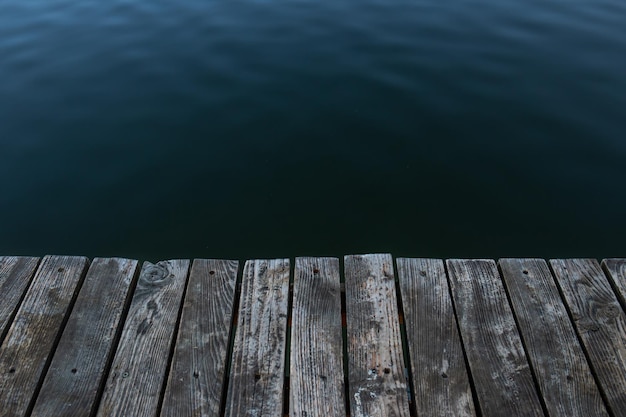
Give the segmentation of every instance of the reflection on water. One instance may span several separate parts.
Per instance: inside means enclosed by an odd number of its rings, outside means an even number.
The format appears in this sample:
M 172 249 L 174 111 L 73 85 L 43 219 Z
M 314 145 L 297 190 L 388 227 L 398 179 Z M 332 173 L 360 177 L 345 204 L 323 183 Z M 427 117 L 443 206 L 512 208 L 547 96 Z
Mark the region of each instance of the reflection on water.
M 626 162 L 626 3 L 618 0 L 493 1 L 473 0 L 309 1 L 305 0 L 57 1 L 7 0 L 0 8 L 0 254 L 72 253 L 93 256 L 119 255 L 147 259 L 182 257 L 269 257 L 386 251 L 409 256 L 625 256 Z

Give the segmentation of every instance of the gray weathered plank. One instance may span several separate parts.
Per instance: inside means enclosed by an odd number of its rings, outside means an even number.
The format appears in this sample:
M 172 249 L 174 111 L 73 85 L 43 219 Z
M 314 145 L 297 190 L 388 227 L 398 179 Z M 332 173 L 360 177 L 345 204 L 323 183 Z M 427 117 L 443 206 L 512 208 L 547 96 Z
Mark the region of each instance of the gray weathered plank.
M 614 416 L 626 416 L 626 318 L 611 287 L 598 262 L 594 259 L 570 259 L 566 260 L 550 260 L 551 265 L 577 331 L 589 358 L 591 367 L 606 398 L 608 407 Z
M 409 416 L 407 387 L 400 332 L 392 257 L 387 254 L 371 254 L 345 256 L 345 273 L 349 386 L 351 411 L 353 416 Z
M 276 260 L 251 260 L 246 262 L 243 273 L 241 298 L 234 344 L 225 415 L 233 417 L 244 416 L 265 417 L 281 415 L 283 404 L 283 392 L 288 306 L 289 278 L 290 268 L 288 258 Z
M 25 416 L 32 405 L 33 396 L 42 378 L 58 338 L 65 318 L 78 291 L 89 261 L 83 257 L 45 256 L 15 317 L 0 351 L 0 416 Z
M 463 353 L 448 287 L 444 264 L 442 260 L 428 259 L 414 259 L 398 258 L 397 263 L 408 345 L 411 361 L 415 405 L 418 416 L 476 416 Z
M 296 258 L 293 296 L 290 373 L 290 416 L 305 417 L 320 417 L 345 416 L 343 357 L 341 320 L 341 294 L 339 264 L 338 258 Z
M 497 267 L 494 260 L 448 260 L 447 263 L 454 304 L 463 345 L 465 349 L 481 412 L 485 416 L 543 416 L 543 411 L 534 384 L 532 375 L 502 282 L 499 277 Z
M 549 416 L 608 416 L 606 409 L 572 325 L 547 263 L 541 259 L 501 259 L 499 263 L 524 342 L 529 359 L 533 367 Z
M 98 416 L 155 416 L 159 404 L 162 386 L 167 373 L 167 368 L 170 352 L 186 282 L 189 265 L 189 260 L 170 260 L 153 264 L 145 262 L 142 268 L 106 384 L 98 412 Z
M 0 346 L 7 333 L 13 317 L 16 312 L 20 302 L 33 277 L 40 258 L 19 257 L 11 256 L 4 256 L 0 258 L 0 294 L 2 294 L 2 302 L 0 302 Z
M 238 266 L 238 261 L 197 259 L 193 262 L 186 293 L 178 335 L 161 412 L 161 416 L 215 416 L 219 415 L 225 376 L 226 360 L 233 312 Z
M 88 416 L 92 413 L 99 390 L 105 377 L 104 373 L 115 347 L 113 344 L 122 325 L 120 321 L 130 298 L 130 292 L 138 267 L 138 261 L 115 258 L 108 259 L 96 258 L 89 269 L 66 325 L 36 401 L 32 416 Z
M 626 308 L 626 259 L 622 258 L 622 259 L 613 258 L 611 259 L 606 259 L 602 261 L 602 268 L 606 271 L 619 298 L 624 308 Z

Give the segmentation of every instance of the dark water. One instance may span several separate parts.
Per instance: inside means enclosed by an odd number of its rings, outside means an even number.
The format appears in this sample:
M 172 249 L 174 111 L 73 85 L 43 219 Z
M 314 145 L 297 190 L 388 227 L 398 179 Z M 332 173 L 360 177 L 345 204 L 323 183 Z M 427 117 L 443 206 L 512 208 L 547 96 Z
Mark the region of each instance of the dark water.
M 626 3 L 622 0 L 202 0 L 4 0 L 0 2 L 0 254 L 82 254 L 90 256 L 118 255 L 146 259 L 185 257 L 268 257 L 378 252 L 421 257 L 508 256 L 626 256 Z

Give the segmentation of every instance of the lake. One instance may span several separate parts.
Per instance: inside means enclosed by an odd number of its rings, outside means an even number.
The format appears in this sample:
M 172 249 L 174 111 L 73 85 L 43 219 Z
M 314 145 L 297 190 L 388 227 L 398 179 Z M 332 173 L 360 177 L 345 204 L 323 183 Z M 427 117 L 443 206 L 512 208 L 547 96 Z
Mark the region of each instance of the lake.
M 120 256 L 151 260 L 182 257 L 224 258 L 283 257 L 378 252 L 417 257 L 626 257 L 626 3 L 622 0 L 175 0 L 5 0 L 0 3 L 0 255 L 77 254 L 91 256 Z

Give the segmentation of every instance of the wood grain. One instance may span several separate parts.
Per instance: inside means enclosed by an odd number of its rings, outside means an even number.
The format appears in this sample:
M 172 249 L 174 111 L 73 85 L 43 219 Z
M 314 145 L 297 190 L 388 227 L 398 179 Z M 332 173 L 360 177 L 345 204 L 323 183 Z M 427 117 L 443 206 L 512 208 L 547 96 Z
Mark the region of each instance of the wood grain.
M 243 273 L 241 298 L 233 352 L 225 415 L 233 417 L 244 416 L 259 417 L 280 416 L 282 412 L 287 322 L 288 312 L 288 300 L 290 267 L 288 258 L 275 260 L 251 260 L 246 262 Z
M 77 294 L 89 262 L 85 257 L 45 256 L 18 311 L 0 350 L 0 416 L 26 416 L 32 406 L 33 396 L 37 389 L 52 355 L 65 319 Z
M 97 415 L 106 417 L 115 416 L 156 416 L 158 409 L 162 386 L 167 375 L 167 368 L 172 342 L 184 291 L 190 262 L 186 260 L 171 260 L 152 264 L 148 262 L 144 263 L 139 277 L 119 343 L 110 371 Z
M 598 262 L 594 259 L 569 259 L 565 260 L 551 260 L 550 263 L 561 291 L 567 303 L 570 315 L 573 320 L 576 330 L 589 358 L 591 367 L 606 398 L 608 407 L 614 416 L 626 416 L 626 318 L 611 287 Z
M 115 347 L 116 337 L 122 326 L 120 320 L 130 299 L 130 292 L 138 267 L 138 261 L 115 258 L 104 259 L 96 258 L 89 269 L 55 353 L 34 407 L 32 416 L 86 416 L 91 415 L 104 378 L 104 373 Z
M 345 273 L 349 385 L 351 411 L 353 416 L 409 416 L 407 387 L 402 349 L 392 257 L 387 254 L 345 256 Z
M 339 262 L 338 258 L 296 258 L 292 316 L 290 375 L 290 416 L 301 417 L 329 417 L 346 415 L 344 393 L 343 355 L 341 317 L 341 296 Z
M 463 344 L 467 357 L 481 412 L 485 416 L 540 416 L 544 415 L 539 398 L 534 385 L 533 378 L 506 294 L 494 260 L 448 260 L 447 264 L 454 303 Z
M 162 409 L 161 416 L 175 417 L 184 416 L 215 416 L 219 415 L 225 376 L 226 361 L 233 310 L 238 267 L 238 261 L 197 259 L 193 262 L 184 303 L 178 335 Z
M 623 308 L 626 308 L 626 259 L 619 259 L 613 258 L 611 259 L 606 259 L 602 261 L 602 266 L 608 275 L 610 281 L 621 303 Z
M 533 366 L 541 393 L 550 416 L 608 416 L 606 409 L 579 342 L 547 263 L 541 259 L 501 259 L 499 263 L 517 320 L 529 359 Z
M 0 346 L 4 339 L 22 298 L 32 279 L 39 262 L 39 258 L 4 256 L 0 258 L 0 293 L 2 296 L 2 302 L 0 302 Z
M 414 259 L 398 258 L 397 263 L 408 345 L 412 367 L 411 371 L 417 415 L 422 416 L 476 416 L 462 348 L 452 305 L 443 261 L 432 259 Z

